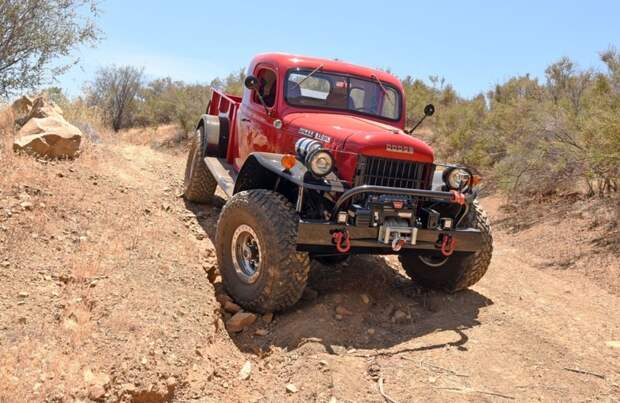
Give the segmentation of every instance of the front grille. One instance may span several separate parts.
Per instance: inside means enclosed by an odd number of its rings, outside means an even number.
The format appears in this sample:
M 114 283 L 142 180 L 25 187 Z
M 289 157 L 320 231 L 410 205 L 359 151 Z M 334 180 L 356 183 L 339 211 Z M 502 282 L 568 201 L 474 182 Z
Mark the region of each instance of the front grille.
M 433 176 L 435 169 L 434 164 L 375 157 L 360 156 L 358 159 L 356 174 L 354 181 L 354 186 L 368 185 L 372 185 L 414 189 L 431 189 Z

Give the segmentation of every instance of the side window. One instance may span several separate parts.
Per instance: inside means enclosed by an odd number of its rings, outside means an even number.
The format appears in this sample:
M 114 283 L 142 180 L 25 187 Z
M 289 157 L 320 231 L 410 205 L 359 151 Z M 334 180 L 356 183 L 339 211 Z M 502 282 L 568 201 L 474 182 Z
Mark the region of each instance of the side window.
M 271 70 L 266 68 L 262 68 L 256 76 L 258 78 L 260 87 L 259 90 L 267 107 L 274 107 L 275 101 L 277 90 L 277 79 L 276 74 Z M 260 100 L 256 91 L 253 96 L 253 102 L 260 104 Z

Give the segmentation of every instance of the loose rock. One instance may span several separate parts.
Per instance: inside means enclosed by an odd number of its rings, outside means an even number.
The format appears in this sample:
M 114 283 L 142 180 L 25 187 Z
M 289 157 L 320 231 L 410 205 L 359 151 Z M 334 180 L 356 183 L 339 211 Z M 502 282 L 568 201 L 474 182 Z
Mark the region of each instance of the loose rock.
M 299 390 L 298 389 L 294 384 L 291 383 L 286 385 L 286 391 L 290 393 L 295 393 Z
M 269 333 L 267 329 L 258 329 L 255 331 L 255 335 L 260 336 L 265 336 Z
M 263 321 L 267 324 L 271 323 L 273 319 L 274 316 L 272 312 L 268 312 L 262 316 Z
M 342 305 L 338 305 L 335 310 L 337 314 L 342 316 L 349 315 L 353 315 L 353 312 L 352 312 L 343 306 Z
M 237 313 L 241 311 L 241 307 L 235 303 L 231 301 L 225 301 L 223 305 L 224 310 L 230 313 L 236 314 Z
M 406 321 L 407 317 L 406 313 L 400 310 L 396 310 L 393 315 L 392 320 L 394 322 L 398 323 Z
M 101 401 L 104 399 L 105 395 L 106 392 L 104 387 L 100 385 L 94 385 L 89 388 L 88 395 L 88 397 L 92 400 L 97 401 Z
M 220 294 L 216 294 L 216 300 L 223 306 L 224 306 L 226 302 L 233 302 L 231 298 L 228 294 L 222 293 L 218 293 Z
M 235 333 L 240 332 L 245 328 L 253 324 L 256 320 L 256 315 L 252 313 L 246 312 L 238 312 L 229 319 L 226 324 L 229 331 Z
M 245 380 L 249 379 L 251 374 L 252 368 L 251 362 L 250 361 L 246 361 L 242 367 L 239 373 L 239 379 L 241 380 Z

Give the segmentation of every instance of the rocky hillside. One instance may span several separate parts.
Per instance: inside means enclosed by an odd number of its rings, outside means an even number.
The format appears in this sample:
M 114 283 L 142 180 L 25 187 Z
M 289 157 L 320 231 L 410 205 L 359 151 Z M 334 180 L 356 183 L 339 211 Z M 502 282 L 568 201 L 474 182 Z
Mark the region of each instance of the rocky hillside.
M 541 240 L 553 235 L 553 226 L 521 228 L 517 236 L 505 223 L 494 199 L 484 201 L 498 225 L 494 258 L 489 273 L 474 289 L 450 296 L 422 290 L 404 276 L 393 258 L 359 256 L 336 268 L 315 267 L 302 301 L 285 313 L 257 316 L 243 312 L 222 292 L 211 241 L 223 199 L 213 206 L 191 205 L 179 197 L 185 155 L 129 142 L 137 133 L 111 137 L 102 133 L 98 144 L 85 141 L 78 159 L 52 162 L 14 154 L 6 148 L 0 160 L 0 310 L 0 402 L 49 401 L 161 402 L 166 401 L 250 401 L 387 402 L 464 400 L 471 401 L 536 400 L 594 399 L 614 402 L 620 394 L 620 298 L 616 290 L 582 271 L 556 266 L 559 255 L 567 257 L 580 248 L 566 247 L 564 235 L 553 238 L 553 245 L 562 245 L 552 254 Z M 608 256 L 598 266 L 619 264 Z M 597 234 L 603 234 L 604 223 L 592 225 Z M 594 220 L 583 207 L 582 220 Z

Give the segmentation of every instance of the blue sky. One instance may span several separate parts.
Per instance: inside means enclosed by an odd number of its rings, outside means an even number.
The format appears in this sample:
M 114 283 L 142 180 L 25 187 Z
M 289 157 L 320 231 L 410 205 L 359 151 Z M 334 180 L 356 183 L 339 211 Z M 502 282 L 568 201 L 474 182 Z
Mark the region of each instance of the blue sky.
M 572 58 L 580 67 L 602 69 L 598 54 L 610 46 L 620 47 L 620 1 L 475 1 L 303 1 L 183 1 L 103 0 L 99 24 L 106 38 L 96 47 L 79 50 L 80 64 L 60 79 L 60 84 L 75 96 L 99 67 L 111 64 L 121 65 L 128 64 L 144 67 L 148 78 L 167 76 L 190 82 L 206 82 L 245 66 L 255 52 L 279 51 L 339 59 L 358 64 L 389 69 L 400 78 L 408 75 L 426 80 L 430 74 L 442 76 L 463 96 L 471 97 L 515 75 L 528 73 L 543 78 L 546 66 L 563 56 Z

